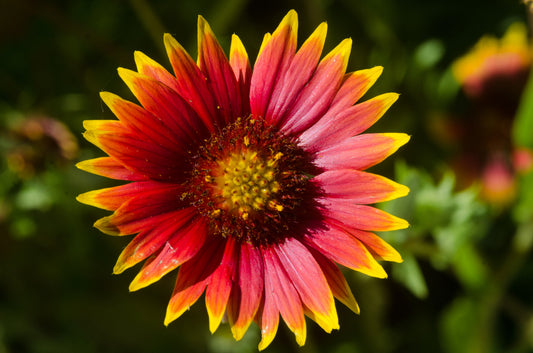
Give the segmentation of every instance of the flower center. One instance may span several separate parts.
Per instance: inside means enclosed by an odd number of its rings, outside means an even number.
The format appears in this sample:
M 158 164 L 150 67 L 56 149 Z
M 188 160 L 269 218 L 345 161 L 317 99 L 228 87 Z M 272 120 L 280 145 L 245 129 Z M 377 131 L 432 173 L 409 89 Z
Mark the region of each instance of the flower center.
M 319 172 L 312 162 L 312 156 L 297 145 L 295 140 L 282 134 L 262 120 L 249 117 L 245 119 L 238 119 L 218 133 L 212 135 L 196 153 L 191 153 L 191 175 L 185 184 L 186 190 L 182 197 L 197 209 L 209 225 L 212 233 L 225 237 L 229 236 L 258 245 L 271 243 L 293 234 L 305 223 L 307 218 L 314 219 L 317 215 L 314 199 L 319 189 L 309 180 Z
M 239 216 L 245 220 L 249 217 L 251 212 L 256 212 L 261 211 L 267 208 L 281 212 L 284 207 L 276 201 L 275 196 L 281 188 L 277 179 L 277 162 L 282 156 L 281 152 L 266 160 L 258 156 L 258 152 L 247 148 L 236 153 L 232 153 L 224 160 L 218 162 L 218 168 L 215 168 L 211 176 L 214 181 L 213 190 L 213 196 L 220 199 L 220 207 L 230 212 L 236 212 Z M 248 144 L 244 141 L 245 148 Z

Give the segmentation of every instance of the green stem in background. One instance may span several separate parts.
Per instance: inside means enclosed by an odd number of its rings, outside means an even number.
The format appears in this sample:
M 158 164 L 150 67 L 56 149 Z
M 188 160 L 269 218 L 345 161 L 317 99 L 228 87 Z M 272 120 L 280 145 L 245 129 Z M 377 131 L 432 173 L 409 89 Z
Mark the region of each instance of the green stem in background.
M 487 286 L 480 299 L 479 305 L 478 318 L 479 325 L 475 328 L 473 336 L 466 351 L 470 353 L 483 353 L 490 352 L 494 327 L 495 319 L 507 289 L 516 274 L 521 268 L 531 250 L 533 243 L 533 220 L 520 224 L 513 238 L 513 242 L 501 266 L 492 278 L 493 279 Z
M 155 45 L 160 51 L 164 58 L 166 55 L 166 51 L 163 44 L 163 35 L 166 31 L 162 23 L 147 1 L 145 0 L 130 0 L 131 7 L 134 11 L 142 24 L 150 35 Z

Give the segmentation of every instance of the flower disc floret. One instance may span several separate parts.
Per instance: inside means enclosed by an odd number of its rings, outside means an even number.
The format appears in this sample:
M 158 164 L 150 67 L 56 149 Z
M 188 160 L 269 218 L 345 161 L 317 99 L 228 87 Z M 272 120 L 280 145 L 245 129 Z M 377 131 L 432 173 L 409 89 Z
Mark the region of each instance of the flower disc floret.
M 298 222 L 299 217 L 304 217 L 299 210 L 302 203 L 320 191 L 309 179 L 319 171 L 311 162 L 313 156 L 297 146 L 294 140 L 285 136 L 273 127 L 266 125 L 262 119 L 249 117 L 245 119 L 240 118 L 217 134 L 213 134 L 191 159 L 191 175 L 186 184 L 188 189 L 181 197 L 195 206 L 202 215 L 209 218 L 214 233 L 256 243 L 267 243 L 281 240 Z M 310 214 L 317 211 L 311 208 Z

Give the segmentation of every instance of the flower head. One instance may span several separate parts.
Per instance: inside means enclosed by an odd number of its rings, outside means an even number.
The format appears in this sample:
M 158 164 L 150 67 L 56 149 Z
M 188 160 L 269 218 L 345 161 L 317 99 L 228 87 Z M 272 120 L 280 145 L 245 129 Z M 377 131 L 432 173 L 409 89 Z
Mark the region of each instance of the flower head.
M 499 101 L 508 96 L 514 100 L 519 96 L 526 82 L 533 57 L 532 49 L 528 39 L 526 27 L 521 23 L 513 23 L 501 39 L 490 36 L 482 37 L 471 51 L 456 61 L 453 66 L 453 71 L 456 78 L 463 87 L 466 94 L 471 98 L 488 100 L 495 99 Z
M 352 41 L 347 38 L 320 60 L 327 27 L 323 22 L 297 50 L 297 14 L 290 10 L 274 33 L 266 34 L 252 72 L 245 48 L 237 36 L 233 36 L 228 60 L 205 19 L 199 16 L 198 27 L 199 56 L 196 63 L 170 35 L 165 35 L 164 40 L 174 75 L 140 52 L 135 53 L 137 72 L 119 68 L 119 74 L 139 101 L 139 106 L 106 91 L 100 96 L 119 120 L 85 122 L 85 137 L 109 155 L 79 163 L 79 168 L 99 175 L 130 182 L 123 185 L 81 194 L 78 201 L 114 212 L 94 223 L 99 230 L 112 235 L 137 234 L 120 255 L 113 272 L 120 273 L 144 260 L 144 264 L 129 289 L 137 290 L 159 280 L 162 276 L 179 267 L 176 284 L 167 309 L 165 324 L 175 320 L 204 293 L 211 332 L 216 331 L 225 313 L 235 339 L 240 340 L 254 319 L 261 330 L 260 350 L 268 346 L 276 334 L 280 315 L 302 346 L 306 338 L 306 314 L 328 332 L 339 327 L 334 297 L 358 313 L 359 308 L 337 264 L 380 278 L 387 277 L 378 260 L 401 262 L 401 257 L 393 248 L 372 232 L 404 228 L 408 223 L 369 205 L 408 194 L 407 188 L 383 177 L 363 171 L 385 159 L 410 139 L 406 134 L 361 134 L 384 114 L 398 96 L 392 92 L 356 104 L 382 72 L 380 67 L 345 74 Z

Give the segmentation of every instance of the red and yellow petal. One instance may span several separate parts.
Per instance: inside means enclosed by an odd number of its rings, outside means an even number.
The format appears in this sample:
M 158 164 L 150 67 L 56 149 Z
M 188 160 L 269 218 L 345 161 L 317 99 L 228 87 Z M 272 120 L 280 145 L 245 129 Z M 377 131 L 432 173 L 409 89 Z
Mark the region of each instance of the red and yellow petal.
M 382 267 L 375 259 L 365 246 L 357 239 L 339 227 L 332 226 L 327 230 L 310 235 L 305 238 L 306 244 L 323 254 L 331 260 L 336 262 L 351 269 L 373 277 L 382 278 L 388 277 L 386 273 Z
M 279 83 L 279 78 L 284 76 L 290 65 L 295 55 L 297 43 L 297 31 L 298 23 L 296 11 L 291 10 L 284 18 L 278 27 L 271 36 L 266 36 L 259 52 L 252 74 L 250 92 L 250 99 L 251 113 L 255 116 L 266 117 L 267 108 L 277 83 Z
M 355 313 L 360 314 L 360 309 L 344 276 L 336 264 L 323 255 L 318 251 L 310 249 L 314 257 L 320 266 L 327 280 L 332 292 L 333 296 L 345 305 Z
M 323 117 L 324 113 L 329 109 L 330 105 L 333 100 L 344 77 L 351 50 L 352 40 L 348 38 L 343 41 L 322 59 L 312 77 L 309 81 L 302 89 L 290 112 L 287 120 L 281 130 L 288 134 L 299 134 Z
M 175 74 L 178 88 L 178 93 L 184 100 L 190 104 L 193 109 L 210 132 L 214 131 L 216 125 L 221 125 L 221 119 L 216 109 L 216 105 L 206 82 L 205 76 L 201 71 L 194 61 L 180 44 L 169 34 L 164 34 L 164 41 L 165 47 Z
M 389 231 L 407 228 L 409 224 L 404 220 L 374 207 L 370 206 L 357 204 L 350 200 L 334 198 L 328 198 L 319 200 L 323 207 L 323 213 L 330 218 L 338 221 L 343 224 L 349 225 L 356 229 L 372 231 Z
M 113 187 L 95 190 L 78 195 L 77 200 L 82 203 L 103 209 L 113 211 L 120 207 L 122 204 L 131 199 L 139 196 L 154 189 L 159 188 L 162 184 L 151 181 L 142 181 L 140 182 L 135 182 Z
M 328 197 L 337 198 L 348 199 L 358 204 L 369 204 L 387 201 L 402 197 L 408 194 L 409 188 L 384 177 L 374 174 L 351 169 L 338 169 L 327 171 L 311 179 L 317 182 Z
M 386 93 L 353 106 L 328 119 L 322 119 L 301 134 L 300 139 L 303 146 L 316 151 L 323 150 L 344 140 L 363 132 L 379 120 L 392 104 L 397 100 L 399 95 L 395 93 Z
M 98 175 L 113 179 L 129 181 L 140 181 L 149 179 L 146 176 L 129 169 L 113 158 L 111 157 L 101 157 L 93 159 L 87 160 L 77 163 L 76 167 L 87 172 Z
M 328 111 L 323 118 L 329 118 L 329 116 L 334 116 L 340 112 L 356 103 L 368 90 L 377 80 L 383 71 L 383 67 L 377 66 L 369 69 L 360 70 L 346 74 L 343 82 L 335 96 L 335 97 Z
M 198 16 L 198 65 L 207 78 L 207 84 L 215 99 L 217 109 L 222 116 L 225 123 L 230 123 L 236 118 L 242 116 L 242 109 L 241 96 L 239 91 L 233 70 L 209 25 L 202 16 Z
M 238 257 L 239 253 L 238 248 L 241 245 L 232 238 L 228 238 L 222 259 L 215 272 L 211 275 L 210 282 L 206 290 L 205 296 L 206 308 L 208 313 L 210 330 L 213 334 L 220 324 L 226 309 L 234 281 Z
M 167 213 L 179 210 L 188 207 L 180 198 L 184 188 L 178 184 L 158 183 L 156 187 L 145 191 L 123 203 L 112 215 L 100 219 L 94 224 L 98 229 L 107 234 L 114 235 L 125 235 L 132 234 L 149 229 L 155 225 L 159 217 L 164 218 Z
M 350 225 L 343 224 L 342 228 L 351 235 L 356 238 L 363 243 L 366 247 L 373 255 L 376 259 L 385 261 L 401 263 L 403 260 L 401 256 L 396 249 L 395 249 L 389 244 L 381 238 L 373 233 L 356 229 Z
M 199 133 L 205 132 L 206 127 L 201 122 L 193 108 L 174 90 L 161 82 L 131 70 L 120 68 L 118 70 L 119 75 L 147 111 L 153 114 L 155 118 L 145 117 L 143 123 L 148 124 L 147 128 L 160 125 L 168 129 L 168 133 L 165 134 L 159 129 L 161 136 L 174 135 L 172 141 L 177 144 L 183 150 L 187 150 L 187 147 L 191 144 L 200 142 L 204 135 Z
M 179 317 L 198 300 L 208 284 L 212 274 L 220 263 L 223 253 L 220 249 L 225 247 L 225 240 L 220 238 L 214 238 L 204 244 L 205 245 L 195 256 L 180 267 L 177 278 L 174 290 L 167 308 L 164 324 L 167 325 Z
M 250 114 L 249 91 L 250 91 L 251 75 L 252 72 L 250 62 L 245 48 L 240 39 L 237 35 L 233 34 L 232 37 L 230 49 L 229 61 L 234 73 L 237 83 L 241 99 L 241 116 L 246 116 Z
M 363 170 L 379 163 L 392 154 L 409 141 L 410 136 L 402 133 L 376 133 L 374 134 L 362 134 L 344 140 L 331 147 L 317 153 L 316 164 L 325 169 L 341 169 L 345 168 Z
M 328 332 L 339 327 L 337 314 L 332 293 L 326 278 L 319 265 L 306 247 L 296 239 L 292 238 L 287 238 L 284 243 L 274 247 L 282 267 L 297 291 L 300 298 L 303 304 L 313 315 L 315 321 L 320 322 L 322 327 Z
M 240 340 L 244 335 L 254 318 L 259 308 L 263 298 L 264 280 L 263 260 L 260 250 L 254 246 L 248 243 L 242 243 L 240 246 L 240 254 L 239 258 L 236 282 L 237 286 L 234 286 L 233 300 L 228 303 L 228 319 L 233 335 L 236 340 Z
M 204 222 L 196 218 L 190 222 L 181 222 L 173 224 L 167 229 L 158 229 L 161 234 L 169 234 L 168 238 L 155 256 L 146 261 L 143 267 L 131 283 L 129 287 L 130 291 L 135 291 L 145 287 L 157 281 L 165 275 L 190 259 L 195 256 L 204 244 L 207 236 L 208 228 Z M 134 254 L 128 260 L 136 259 L 141 257 L 140 251 L 143 248 L 136 248 Z
M 172 152 L 156 144 L 152 143 L 140 135 L 128 129 L 120 121 L 114 121 L 114 124 L 107 123 L 99 124 L 102 129 L 98 129 L 92 121 L 85 121 L 84 125 L 88 129 L 83 135 L 87 140 L 97 146 L 127 168 L 152 180 L 179 181 L 183 179 L 184 160 L 176 158 Z
M 159 222 L 151 227 L 139 233 L 123 250 L 119 256 L 113 270 L 113 274 L 119 274 L 129 268 L 146 259 L 162 249 L 165 244 L 174 236 L 182 232 L 187 231 L 187 227 L 194 218 L 196 214 L 195 210 L 191 207 L 165 214 L 165 217 L 159 217 Z M 196 222 L 197 226 L 201 227 L 203 223 Z
M 157 81 L 161 82 L 168 87 L 174 90 L 178 93 L 179 89 L 176 78 L 171 74 L 162 66 L 158 63 L 143 53 L 139 51 L 134 51 L 134 58 L 137 70 L 140 74 L 150 77 Z
M 263 256 L 265 263 L 265 293 L 268 293 L 265 298 L 271 295 L 274 303 L 273 312 L 279 312 L 290 330 L 294 333 L 297 343 L 301 346 L 305 343 L 306 337 L 306 325 L 303 307 L 298 291 L 295 287 L 291 279 L 287 274 L 283 265 L 278 255 L 273 247 L 269 247 L 262 249 Z M 261 327 L 262 333 L 265 328 Z M 275 314 L 267 313 L 269 316 Z M 264 311 L 267 309 L 265 305 Z
M 266 115 L 266 119 L 274 125 L 278 125 L 288 119 L 288 113 L 303 88 L 307 83 L 313 74 L 319 61 L 325 41 L 327 30 L 327 23 L 322 23 L 303 44 L 296 54 L 284 76 L 279 77 L 276 87 L 268 104 Z

